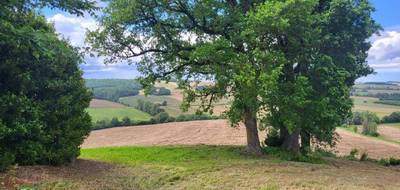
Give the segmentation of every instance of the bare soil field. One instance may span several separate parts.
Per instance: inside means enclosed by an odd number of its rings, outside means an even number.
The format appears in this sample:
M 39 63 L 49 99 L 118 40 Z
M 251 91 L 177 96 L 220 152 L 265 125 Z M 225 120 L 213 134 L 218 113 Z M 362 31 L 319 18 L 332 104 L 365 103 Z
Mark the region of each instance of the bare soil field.
M 126 107 L 122 104 L 121 104 L 105 100 L 97 99 L 92 99 L 90 103 L 90 108 L 119 108 Z
M 143 145 L 193 145 L 197 144 L 218 145 L 244 145 L 246 142 L 245 130 L 243 126 L 236 128 L 231 128 L 226 120 L 213 120 L 209 121 L 196 121 L 173 123 L 160 124 L 143 126 L 127 127 L 122 127 L 93 131 L 85 141 L 82 147 L 84 148 L 107 147 L 114 146 Z M 400 158 L 400 145 L 355 134 L 342 129 L 336 129 L 341 138 L 335 149 L 339 155 L 348 155 L 353 148 L 357 148 L 361 152 L 367 152 L 369 157 L 378 159 L 391 157 Z M 260 132 L 260 139 L 263 140 L 266 133 Z
M 400 143 L 400 128 L 390 127 L 392 126 L 386 126 L 383 124 L 378 127 L 378 133 L 384 137 L 391 140 L 396 141 Z

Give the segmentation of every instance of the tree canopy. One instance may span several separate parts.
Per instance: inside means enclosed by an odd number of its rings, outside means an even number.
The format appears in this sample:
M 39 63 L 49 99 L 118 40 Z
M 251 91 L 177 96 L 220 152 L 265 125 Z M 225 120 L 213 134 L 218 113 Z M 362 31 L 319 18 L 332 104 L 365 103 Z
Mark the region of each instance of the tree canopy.
M 132 1 L 112 0 L 99 19 L 101 27 L 89 34 L 87 40 L 95 51 L 108 57 L 107 62 L 111 63 L 126 60 L 133 62 L 139 57 L 138 68 L 144 76 L 141 80 L 146 87 L 151 86 L 157 80 L 178 79 L 179 86 L 184 90 L 183 108 L 187 108 L 190 104 L 199 99 L 202 103 L 201 111 L 212 111 L 212 104 L 220 99 L 225 98 L 232 99 L 227 115 L 232 124 L 236 125 L 242 121 L 246 126 L 248 150 L 257 154 L 261 153 L 257 127 L 257 122 L 280 131 L 279 136 L 283 147 L 290 150 L 298 151 L 300 146 L 298 137 L 302 137 L 302 147 L 307 147 L 311 138 L 332 145 L 334 141 L 334 128 L 349 115 L 352 103 L 349 96 L 350 88 L 356 79 L 373 72 L 365 62 L 370 45 L 367 39 L 380 28 L 371 18 L 372 7 L 367 0 L 230 0 L 188 1 L 136 0 Z M 209 85 L 198 88 L 199 81 L 210 81 Z
M 92 96 L 85 87 L 78 65 L 83 62 L 81 54 L 65 40 L 59 39 L 52 25 L 48 23 L 44 17 L 37 14 L 34 9 L 42 5 L 57 7 L 79 15 L 85 10 L 90 8 L 92 4 L 85 1 L 29 1 L 18 0 L 14 1 L 1 1 L 0 12 L 0 124 L 0 171 L 12 163 L 25 164 L 60 164 L 71 161 L 79 155 L 79 147 L 85 137 L 91 129 L 90 117 L 85 111 Z

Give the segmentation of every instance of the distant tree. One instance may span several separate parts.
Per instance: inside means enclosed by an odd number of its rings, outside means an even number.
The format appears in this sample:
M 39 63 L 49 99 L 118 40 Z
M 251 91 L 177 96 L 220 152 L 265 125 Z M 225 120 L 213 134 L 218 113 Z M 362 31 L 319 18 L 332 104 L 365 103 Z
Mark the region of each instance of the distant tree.
M 388 116 L 384 116 L 382 120 L 383 123 L 396 123 L 400 122 L 400 112 L 394 112 L 392 113 Z
M 362 113 L 362 134 L 372 136 L 379 136 L 379 134 L 377 131 L 377 129 L 379 121 L 379 117 L 374 113 L 367 111 Z
M 44 6 L 63 9 L 73 14 L 82 15 L 84 10 L 92 10 L 95 2 L 83 0 L 79 1 L 44 0 L 40 1 L 17 0 L 19 1 L 0 1 L 0 116 L 0 171 L 10 164 L 16 163 L 21 164 L 60 164 L 72 161 L 79 155 L 79 147 L 91 129 L 90 117 L 85 110 L 89 105 L 91 95 L 86 88 L 78 65 L 82 62 L 82 58 L 78 50 L 72 47 L 67 41 L 59 39 L 52 25 L 47 23 L 44 17 L 36 13 L 37 9 Z
M 122 127 L 123 126 L 127 126 L 132 124 L 132 122 L 130 118 L 128 117 L 124 117 L 121 122 Z
M 242 1 L 231 0 L 223 1 L 169 1 L 157 0 L 153 1 L 141 0 L 131 1 L 115 0 L 109 3 L 100 19 L 101 27 L 87 36 L 92 48 L 100 54 L 108 56 L 107 62 L 116 62 L 120 60 L 136 61 L 136 57 L 143 57 L 137 66 L 144 76 L 141 80 L 147 90 L 158 80 L 178 79 L 179 84 L 184 93 L 183 107 L 186 111 L 190 104 L 199 99 L 202 104 L 199 111 L 212 112 L 212 105 L 221 98 L 232 97 L 232 102 L 226 113 L 231 122 L 235 127 L 241 120 L 246 127 L 247 139 L 247 150 L 256 154 L 261 154 L 261 150 L 257 126 L 259 120 L 266 125 L 271 125 L 279 130 L 283 148 L 295 151 L 299 150 L 299 136 L 302 136 L 303 145 L 307 147 L 311 138 L 332 144 L 334 135 L 334 128 L 350 113 L 351 101 L 348 94 L 356 78 L 370 74 L 371 70 L 365 62 L 370 44 L 367 40 L 379 28 L 371 18 L 372 8 L 367 0 L 331 0 L 321 1 L 317 0 L 301 1 L 296 0 Z M 196 88 L 201 80 L 207 80 L 213 82 L 204 88 Z
M 110 122 L 111 126 L 116 127 L 116 126 L 120 126 L 121 124 L 119 120 L 117 119 L 119 118 L 113 117 Z

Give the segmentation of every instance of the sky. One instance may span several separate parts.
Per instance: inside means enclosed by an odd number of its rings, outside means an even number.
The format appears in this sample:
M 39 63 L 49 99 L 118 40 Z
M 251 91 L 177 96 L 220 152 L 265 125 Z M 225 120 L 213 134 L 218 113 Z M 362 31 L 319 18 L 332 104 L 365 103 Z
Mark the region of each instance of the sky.
M 373 67 L 376 73 L 363 78 L 358 79 L 358 82 L 368 82 L 400 81 L 400 0 L 370 0 L 376 9 L 372 17 L 382 26 L 384 30 L 380 32 L 380 35 L 375 35 L 370 39 L 372 44 L 367 61 L 370 66 Z M 87 14 L 83 17 L 79 17 L 57 10 L 43 9 L 43 13 L 49 22 L 54 23 L 56 30 L 61 37 L 69 39 L 72 45 L 81 47 L 85 46 L 84 39 L 87 30 L 94 30 L 97 26 L 96 20 Z M 130 65 L 123 63 L 104 65 L 102 57 L 95 57 L 85 56 L 85 63 L 80 66 L 84 73 L 84 78 L 136 78 L 139 74 L 134 65 Z

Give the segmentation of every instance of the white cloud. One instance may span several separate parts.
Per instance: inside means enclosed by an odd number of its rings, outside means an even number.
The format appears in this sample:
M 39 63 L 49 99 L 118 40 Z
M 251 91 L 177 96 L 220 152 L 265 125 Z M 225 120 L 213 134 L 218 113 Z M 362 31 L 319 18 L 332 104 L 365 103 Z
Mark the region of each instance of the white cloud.
M 372 39 L 372 46 L 369 52 L 368 62 L 376 71 L 395 72 L 400 72 L 400 30 L 395 30 L 395 28 L 392 28 L 387 31 L 381 32 L 381 35 L 375 35 Z
M 93 30 L 97 28 L 98 26 L 95 20 L 91 17 L 84 17 L 68 16 L 61 14 L 56 14 L 48 19 L 47 18 L 48 22 L 54 23 L 57 32 L 63 37 L 69 39 L 74 46 L 83 46 L 84 44 L 85 35 L 87 30 Z

